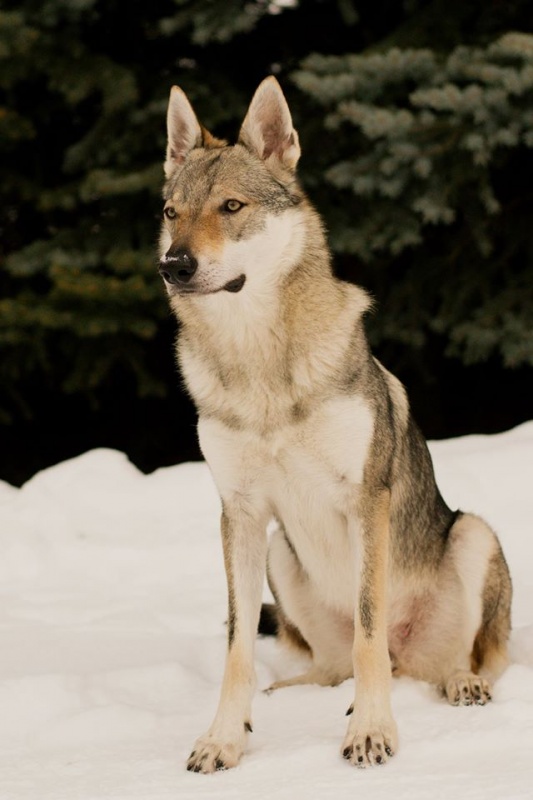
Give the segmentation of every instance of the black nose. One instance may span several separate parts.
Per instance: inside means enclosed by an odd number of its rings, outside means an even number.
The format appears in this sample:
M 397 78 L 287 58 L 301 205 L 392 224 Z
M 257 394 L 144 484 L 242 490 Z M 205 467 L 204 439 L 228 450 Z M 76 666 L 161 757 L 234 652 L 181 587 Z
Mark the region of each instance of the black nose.
M 170 249 L 160 261 L 159 273 L 169 284 L 181 284 L 188 283 L 197 270 L 198 263 L 192 254 L 183 249 L 179 250 L 174 250 Z

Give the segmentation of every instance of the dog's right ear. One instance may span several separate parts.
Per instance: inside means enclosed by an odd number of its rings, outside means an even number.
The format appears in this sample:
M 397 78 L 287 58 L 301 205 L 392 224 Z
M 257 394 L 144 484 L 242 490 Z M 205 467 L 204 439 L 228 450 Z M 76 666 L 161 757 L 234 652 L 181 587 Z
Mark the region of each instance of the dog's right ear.
M 191 150 L 202 145 L 203 141 L 203 132 L 191 105 L 184 92 L 178 86 L 173 86 L 171 90 L 167 115 L 167 129 L 168 139 L 164 172 L 168 179 L 177 167 L 181 165 Z

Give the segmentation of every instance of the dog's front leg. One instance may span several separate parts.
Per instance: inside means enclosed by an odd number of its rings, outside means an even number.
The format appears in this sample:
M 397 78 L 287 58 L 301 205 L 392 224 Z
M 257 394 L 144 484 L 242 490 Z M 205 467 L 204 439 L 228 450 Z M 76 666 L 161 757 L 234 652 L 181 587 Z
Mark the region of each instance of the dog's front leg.
M 386 489 L 364 494 L 360 504 L 360 526 L 353 526 L 358 554 L 354 624 L 353 660 L 356 691 L 352 714 L 342 749 L 342 756 L 358 767 L 385 763 L 394 752 L 397 745 L 397 732 L 390 705 L 391 669 L 387 640 L 386 597 L 389 539 L 389 514 L 390 492 Z
M 247 732 L 251 730 L 251 702 L 255 687 L 254 648 L 259 618 L 266 561 L 267 542 L 265 526 L 250 511 L 239 505 L 224 505 L 221 522 L 222 539 L 228 588 L 228 645 L 225 668 L 219 704 L 213 723 L 207 733 L 196 741 L 187 766 L 188 770 L 207 773 L 236 766 L 244 750 Z

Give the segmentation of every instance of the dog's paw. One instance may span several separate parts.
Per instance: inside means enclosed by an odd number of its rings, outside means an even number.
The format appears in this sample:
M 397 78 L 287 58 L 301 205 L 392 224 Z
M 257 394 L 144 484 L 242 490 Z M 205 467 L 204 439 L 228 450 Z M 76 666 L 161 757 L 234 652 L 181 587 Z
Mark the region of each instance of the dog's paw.
M 215 737 L 211 734 L 207 734 L 199 738 L 196 742 L 187 763 L 187 770 L 206 774 L 229 769 L 237 765 L 243 753 L 245 737 L 242 737 L 240 741 L 234 742 L 224 742 Z
M 451 705 L 458 706 L 484 705 L 491 700 L 491 690 L 489 682 L 485 679 L 472 673 L 466 672 L 457 672 L 452 675 L 441 689 L 443 694 Z
M 395 723 L 380 726 L 373 730 L 349 729 L 341 749 L 342 756 L 351 764 L 359 768 L 385 764 L 394 754 L 397 748 L 397 736 Z

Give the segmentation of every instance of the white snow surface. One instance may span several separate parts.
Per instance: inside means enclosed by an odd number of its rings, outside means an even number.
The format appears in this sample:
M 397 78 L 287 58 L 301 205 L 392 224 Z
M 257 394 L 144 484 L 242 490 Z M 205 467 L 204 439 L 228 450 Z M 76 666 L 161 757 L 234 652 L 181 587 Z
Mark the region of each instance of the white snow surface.
M 310 686 L 283 689 L 269 696 L 259 691 L 275 680 L 292 675 L 299 666 L 271 637 L 258 639 L 256 653 L 258 684 L 247 751 L 237 769 L 206 776 L 185 771 L 185 762 L 195 738 L 207 729 L 216 707 L 225 653 L 226 589 L 218 527 L 219 502 L 206 464 L 189 463 L 143 475 L 118 451 L 99 449 L 42 471 L 18 490 L 0 481 L 0 800 L 193 800 L 314 799 L 474 800 L 533 798 L 533 425 L 532 421 L 501 435 L 468 437 L 431 443 L 439 485 L 449 505 L 481 513 L 499 533 L 514 581 L 512 663 L 493 691 L 494 702 L 485 707 L 450 707 L 428 685 L 404 677 L 393 681 L 392 703 L 400 734 L 400 750 L 389 764 L 362 771 L 349 766 L 339 753 L 347 721 L 344 714 L 353 698 L 352 680 L 332 689 Z

